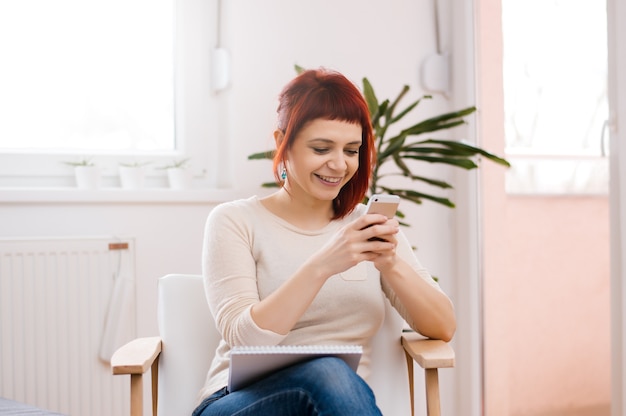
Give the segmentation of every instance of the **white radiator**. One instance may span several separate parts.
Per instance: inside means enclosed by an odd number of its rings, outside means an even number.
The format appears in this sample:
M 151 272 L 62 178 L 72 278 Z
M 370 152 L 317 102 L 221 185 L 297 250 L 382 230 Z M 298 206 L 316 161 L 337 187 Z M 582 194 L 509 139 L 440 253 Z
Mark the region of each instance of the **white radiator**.
M 134 283 L 134 240 L 109 237 L 82 237 L 76 238 L 0 239 L 0 396 L 71 416 L 114 416 L 127 414 L 129 407 L 129 387 L 127 378 L 112 376 L 108 361 L 115 348 L 135 336 L 136 326 Z

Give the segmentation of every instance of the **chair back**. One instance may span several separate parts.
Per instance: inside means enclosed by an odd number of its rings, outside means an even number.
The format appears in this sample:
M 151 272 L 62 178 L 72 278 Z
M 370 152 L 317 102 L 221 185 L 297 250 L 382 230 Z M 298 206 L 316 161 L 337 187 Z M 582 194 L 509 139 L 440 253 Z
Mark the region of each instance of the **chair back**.
M 221 338 L 216 328 L 208 307 L 204 291 L 202 275 L 171 274 L 160 278 L 158 282 L 158 326 L 163 343 L 159 366 L 158 415 L 163 416 L 190 415 L 196 403 L 198 391 L 202 388 L 216 348 Z M 406 362 L 400 340 L 403 321 L 387 301 L 386 317 L 385 322 L 373 341 L 371 386 L 376 395 L 378 405 L 384 415 L 410 415 L 409 391 Z
M 220 340 L 220 336 L 216 328 L 205 297 L 202 276 L 196 275 L 171 274 L 160 278 L 158 282 L 158 322 L 159 332 L 162 339 L 162 352 L 159 360 L 158 385 L 158 415 L 163 416 L 191 415 L 197 400 L 197 396 L 203 385 L 215 351 Z

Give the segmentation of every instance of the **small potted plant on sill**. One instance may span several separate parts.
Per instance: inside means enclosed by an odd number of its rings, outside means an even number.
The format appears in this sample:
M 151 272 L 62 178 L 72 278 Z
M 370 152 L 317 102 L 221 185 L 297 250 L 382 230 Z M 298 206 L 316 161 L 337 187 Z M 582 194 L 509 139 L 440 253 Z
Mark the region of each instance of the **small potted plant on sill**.
M 74 168 L 77 189 L 96 189 L 100 187 L 100 183 L 101 173 L 99 167 L 95 165 L 95 164 L 90 157 L 85 157 L 75 161 L 68 161 L 63 163 Z
M 190 158 L 184 158 L 186 159 L 175 160 L 170 164 L 157 168 L 165 171 L 166 169 L 169 187 L 172 189 L 187 189 L 191 188 L 192 177 L 189 164 Z
M 124 189 L 128 189 L 130 190 L 143 188 L 144 184 L 145 172 L 145 166 L 151 162 L 132 162 L 128 163 L 124 162 L 125 163 L 119 163 L 119 172 L 121 187 Z

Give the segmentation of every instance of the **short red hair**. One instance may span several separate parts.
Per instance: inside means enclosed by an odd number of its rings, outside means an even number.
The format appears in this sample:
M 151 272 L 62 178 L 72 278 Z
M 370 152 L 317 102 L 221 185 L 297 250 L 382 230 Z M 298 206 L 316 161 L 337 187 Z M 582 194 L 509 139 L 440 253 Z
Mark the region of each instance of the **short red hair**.
M 343 186 L 338 195 L 333 201 L 334 219 L 342 218 L 348 214 L 364 199 L 376 159 L 375 141 L 368 106 L 363 96 L 356 86 L 340 73 L 324 69 L 305 70 L 287 84 L 279 95 L 278 118 L 278 128 L 284 133 L 284 138 L 276 150 L 273 163 L 276 180 L 280 183 L 284 183 L 279 174 L 279 166 L 284 166 L 287 153 L 301 129 L 309 122 L 317 119 L 338 120 L 361 125 L 362 131 L 362 143 L 359 149 L 359 166 L 354 176 Z

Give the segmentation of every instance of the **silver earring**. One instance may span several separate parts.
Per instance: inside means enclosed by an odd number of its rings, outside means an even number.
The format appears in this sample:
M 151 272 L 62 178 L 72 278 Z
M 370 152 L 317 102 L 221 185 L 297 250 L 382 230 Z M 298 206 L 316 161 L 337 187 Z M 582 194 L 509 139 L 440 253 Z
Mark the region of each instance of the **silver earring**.
M 287 176 L 287 172 L 285 168 L 283 168 L 281 174 L 281 178 L 284 182 L 286 180 Z

